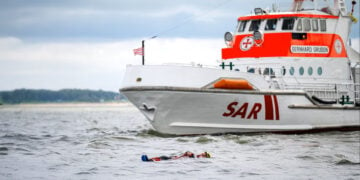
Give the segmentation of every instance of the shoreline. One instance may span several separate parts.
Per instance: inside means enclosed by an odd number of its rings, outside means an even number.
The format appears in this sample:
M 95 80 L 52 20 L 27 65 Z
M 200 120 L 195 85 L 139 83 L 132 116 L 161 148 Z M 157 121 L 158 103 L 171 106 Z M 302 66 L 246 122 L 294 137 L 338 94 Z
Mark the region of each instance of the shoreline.
M 115 107 L 132 106 L 131 102 L 125 101 L 118 102 L 59 102 L 39 103 L 30 103 L 10 104 L 4 104 L 0 105 L 0 108 L 11 107 L 103 107 Z

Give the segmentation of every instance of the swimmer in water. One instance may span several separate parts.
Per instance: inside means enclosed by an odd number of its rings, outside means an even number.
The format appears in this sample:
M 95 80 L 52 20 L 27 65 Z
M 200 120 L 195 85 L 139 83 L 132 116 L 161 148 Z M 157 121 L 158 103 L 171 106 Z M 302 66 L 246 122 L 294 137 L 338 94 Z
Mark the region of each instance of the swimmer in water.
M 169 160 L 173 160 L 183 158 L 195 158 L 195 157 L 194 153 L 190 152 L 191 151 L 186 151 L 185 153 L 179 156 L 162 156 L 158 157 L 148 158 L 147 155 L 142 155 L 141 159 L 143 160 L 141 161 L 154 161 Z M 207 152 L 203 152 L 205 153 L 202 153 L 198 155 L 196 155 L 196 158 L 209 158 L 211 157 L 209 153 Z

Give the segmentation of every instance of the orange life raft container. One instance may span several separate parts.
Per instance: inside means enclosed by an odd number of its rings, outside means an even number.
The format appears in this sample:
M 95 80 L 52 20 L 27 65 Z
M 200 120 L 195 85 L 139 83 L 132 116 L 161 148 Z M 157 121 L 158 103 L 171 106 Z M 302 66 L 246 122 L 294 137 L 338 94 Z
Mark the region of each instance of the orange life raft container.
M 254 89 L 252 85 L 246 80 L 242 79 L 222 79 L 218 81 L 213 85 L 214 88 L 225 89 L 231 89 L 248 90 L 252 90 Z

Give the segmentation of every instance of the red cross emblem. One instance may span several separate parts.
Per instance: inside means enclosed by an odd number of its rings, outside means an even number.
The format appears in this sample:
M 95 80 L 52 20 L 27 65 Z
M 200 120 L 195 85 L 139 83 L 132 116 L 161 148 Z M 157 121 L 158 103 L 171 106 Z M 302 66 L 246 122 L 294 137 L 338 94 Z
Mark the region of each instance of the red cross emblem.
M 254 44 L 254 41 L 252 37 L 247 37 L 243 38 L 240 44 L 240 49 L 244 51 L 246 51 L 250 49 Z
M 337 39 L 334 44 L 335 50 L 337 54 L 340 54 L 342 51 L 342 45 L 339 39 Z

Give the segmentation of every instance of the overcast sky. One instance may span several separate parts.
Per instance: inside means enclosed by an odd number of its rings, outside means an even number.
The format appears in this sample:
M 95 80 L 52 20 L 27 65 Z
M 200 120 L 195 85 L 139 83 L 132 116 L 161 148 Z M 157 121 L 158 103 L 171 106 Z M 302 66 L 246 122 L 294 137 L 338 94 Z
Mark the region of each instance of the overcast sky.
M 0 90 L 10 90 L 20 88 L 47 89 L 77 88 L 88 89 L 98 89 L 118 91 L 122 80 L 126 64 L 141 64 L 141 56 L 134 56 L 132 50 L 141 46 L 141 40 L 146 39 L 147 64 L 174 63 L 196 63 L 216 65 L 220 59 L 221 48 L 224 47 L 223 36 L 224 32 L 234 30 L 238 16 L 249 14 L 255 7 L 270 8 L 275 1 L 253 0 L 249 1 L 241 0 L 87 0 L 61 0 L 56 1 L 42 0 L 0 0 Z M 353 44 L 359 47 L 359 22 L 352 29 Z M 276 0 L 281 5 L 289 5 L 291 0 Z M 358 4 L 354 14 L 359 19 L 359 6 Z M 149 39 L 154 36 L 158 37 L 154 39 Z M 349 8 L 351 2 L 347 2 Z

